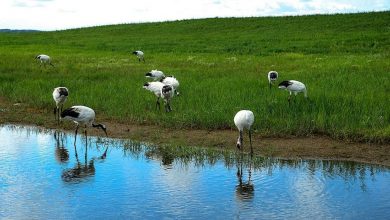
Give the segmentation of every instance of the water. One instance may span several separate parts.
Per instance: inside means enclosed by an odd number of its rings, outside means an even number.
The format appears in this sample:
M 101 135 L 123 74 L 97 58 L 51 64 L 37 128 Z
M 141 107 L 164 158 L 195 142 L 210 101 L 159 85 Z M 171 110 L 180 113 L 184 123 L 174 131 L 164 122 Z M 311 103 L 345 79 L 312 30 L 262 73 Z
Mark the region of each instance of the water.
M 232 152 L 206 149 L 191 149 L 183 147 L 155 147 L 123 140 L 77 137 L 75 149 L 73 135 L 52 130 L 8 125 L 0 128 L 0 219 L 66 219 L 81 218 L 106 219 L 110 218 L 123 219 L 145 218 L 150 219 L 317 219 L 388 219 L 390 215 L 390 171 L 388 167 L 349 162 L 309 160 L 281 160 L 270 158 L 252 158 Z

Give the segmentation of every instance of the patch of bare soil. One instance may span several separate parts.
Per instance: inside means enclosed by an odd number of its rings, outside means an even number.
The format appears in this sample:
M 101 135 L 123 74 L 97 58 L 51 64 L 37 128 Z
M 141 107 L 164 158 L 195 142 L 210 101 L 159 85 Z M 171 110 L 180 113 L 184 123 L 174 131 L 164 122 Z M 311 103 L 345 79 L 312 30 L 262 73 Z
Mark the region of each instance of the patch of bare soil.
M 331 160 L 344 160 L 362 162 L 390 166 L 390 145 L 386 144 L 350 143 L 334 140 L 328 137 L 322 136 L 298 137 L 286 137 L 280 138 L 264 137 L 255 132 L 252 138 L 254 153 L 258 155 L 282 158 L 320 159 Z M 234 130 L 208 130 L 186 129 L 182 130 L 172 129 L 151 125 L 127 124 L 117 122 L 108 118 L 99 118 L 98 121 L 106 124 L 109 137 L 131 139 L 135 141 L 149 142 L 158 145 L 181 145 L 191 147 L 195 147 L 200 146 L 204 147 L 227 148 L 233 150 L 237 150 L 235 145 L 238 137 L 238 131 Z M 36 125 L 51 128 L 73 131 L 75 125 L 70 122 L 63 122 L 59 125 L 55 122 L 53 113 L 51 109 L 34 109 L 22 103 L 11 103 L 0 96 L 0 124 L 12 123 Z M 244 151 L 251 151 L 247 134 L 244 138 Z M 90 129 L 87 131 L 92 135 L 101 135 L 103 134 L 100 130 Z

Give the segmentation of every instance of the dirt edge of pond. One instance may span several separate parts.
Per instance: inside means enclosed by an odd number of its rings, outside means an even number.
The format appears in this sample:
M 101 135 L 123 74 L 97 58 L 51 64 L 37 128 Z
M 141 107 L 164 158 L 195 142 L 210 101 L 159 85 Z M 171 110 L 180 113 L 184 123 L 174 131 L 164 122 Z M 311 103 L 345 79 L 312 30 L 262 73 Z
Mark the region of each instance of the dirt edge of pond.
M 325 136 L 292 137 L 282 137 L 278 138 L 270 137 L 263 137 L 255 132 L 252 138 L 254 153 L 261 156 L 294 159 L 298 158 L 305 159 L 343 160 L 390 166 L 390 144 L 385 144 L 353 143 L 334 140 Z M 191 147 L 201 146 L 203 147 L 226 148 L 233 150 L 237 150 L 235 145 L 237 140 L 238 132 L 235 130 L 221 130 L 177 129 L 162 128 L 154 125 L 125 124 L 106 118 L 99 118 L 99 121 L 104 122 L 107 127 L 109 137 L 131 139 L 137 141 L 147 142 L 159 145 L 179 145 Z M 35 125 L 53 129 L 61 129 L 67 131 L 73 131 L 75 125 L 71 122 L 62 122 L 59 126 L 54 120 L 53 112 L 46 109 L 42 109 L 32 108 L 25 104 L 17 103 L 10 103 L 0 96 L 0 124 L 14 124 Z M 249 152 L 250 150 L 247 133 L 244 137 L 244 151 Z M 101 130 L 89 129 L 88 132 L 92 135 L 102 135 Z

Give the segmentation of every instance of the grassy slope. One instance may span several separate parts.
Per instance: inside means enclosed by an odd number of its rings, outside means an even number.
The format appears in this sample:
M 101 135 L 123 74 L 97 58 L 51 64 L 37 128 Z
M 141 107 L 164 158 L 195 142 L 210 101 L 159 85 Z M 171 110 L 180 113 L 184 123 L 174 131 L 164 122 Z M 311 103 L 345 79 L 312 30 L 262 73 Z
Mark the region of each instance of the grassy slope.
M 0 34 L 0 94 L 15 102 L 26 102 L 35 107 L 44 108 L 51 112 L 53 105 L 51 90 L 57 86 L 66 86 L 71 90 L 67 105 L 81 104 L 93 107 L 98 113 L 119 121 L 134 123 L 150 123 L 179 128 L 194 127 L 212 129 L 233 127 L 232 117 L 240 109 L 252 109 L 256 117 L 255 127 L 259 133 L 267 135 L 305 135 L 315 133 L 326 134 L 333 137 L 386 142 L 390 140 L 390 85 L 389 81 L 390 65 L 390 12 L 358 14 L 263 18 L 236 18 L 191 20 L 172 22 L 105 26 L 62 31 L 34 33 Z M 173 103 L 174 112 L 167 114 L 154 110 L 155 96 L 142 89 L 145 72 L 157 68 L 180 79 L 182 96 L 175 99 Z M 295 79 L 304 82 L 308 88 L 310 103 L 298 96 L 296 102 L 289 107 L 287 103 L 287 93 L 275 88 L 268 90 L 266 73 L 271 70 L 279 71 L 280 80 Z M 52 56 L 57 68 L 40 68 L 33 60 L 34 55 L 44 53 Z M 141 48 L 146 54 L 146 64 L 140 63 L 129 52 Z

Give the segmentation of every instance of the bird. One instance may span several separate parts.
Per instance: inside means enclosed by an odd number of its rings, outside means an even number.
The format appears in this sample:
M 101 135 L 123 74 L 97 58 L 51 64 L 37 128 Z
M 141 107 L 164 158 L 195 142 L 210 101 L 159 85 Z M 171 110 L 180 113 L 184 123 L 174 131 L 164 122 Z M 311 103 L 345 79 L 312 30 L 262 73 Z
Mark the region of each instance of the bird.
M 38 55 L 34 58 L 40 61 L 40 65 L 44 64 L 44 67 L 47 63 L 48 64 L 54 67 L 55 66 L 51 63 L 51 59 L 48 55 L 42 54 Z
M 268 74 L 268 78 L 269 84 L 270 90 L 272 85 L 277 79 L 278 77 L 278 72 L 274 71 L 270 71 Z
M 304 93 L 304 97 L 307 98 L 307 90 L 305 84 L 304 84 L 301 82 L 294 80 L 286 80 L 288 81 L 284 81 L 279 84 L 278 88 L 283 89 L 285 89 L 289 91 L 289 95 L 288 100 L 290 104 L 290 102 L 291 96 L 294 91 L 295 96 L 299 93 L 301 92 Z
M 170 85 L 166 85 L 161 82 L 157 81 L 158 82 L 148 82 L 144 84 L 143 88 L 144 88 L 152 92 L 157 96 L 156 107 L 157 108 L 160 110 L 160 101 L 159 103 L 160 98 L 164 99 L 165 104 L 165 108 L 166 112 L 168 112 L 172 111 L 170 104 L 170 102 L 175 93 L 175 91 L 174 87 Z
M 77 126 L 75 132 L 75 144 L 76 142 L 76 138 L 78 130 L 80 125 L 85 126 L 85 128 L 89 127 L 99 128 L 103 130 L 107 136 L 106 126 L 102 124 L 95 124 L 95 111 L 92 109 L 88 107 L 84 106 L 72 106 L 72 107 L 65 109 L 61 114 L 61 119 L 67 120 L 71 120 L 77 124 Z M 87 130 L 85 129 L 85 136 L 87 136 Z
M 142 59 L 145 63 L 144 54 L 142 51 L 138 50 L 133 52 L 131 53 L 135 55 L 136 55 L 139 60 L 140 63 Z
M 159 99 L 162 98 L 162 89 L 164 86 L 165 85 L 161 82 L 157 81 L 158 82 L 148 82 L 144 84 L 143 88 L 144 88 L 152 92 L 157 96 L 156 106 L 159 110 L 160 108 L 160 104 Z
M 157 70 L 152 70 L 149 72 L 145 74 L 145 77 L 154 79 L 155 80 L 159 80 L 164 77 L 165 77 L 164 73 L 163 72 L 156 69 Z
M 175 91 L 174 87 L 171 85 L 164 85 L 161 89 L 161 97 L 164 99 L 165 103 L 165 108 L 166 112 L 168 112 L 172 111 L 170 104 L 170 102 L 174 95 Z
M 56 104 L 56 106 L 54 109 L 54 114 L 57 121 L 58 118 L 58 123 L 60 118 L 60 113 L 61 113 L 63 109 L 63 105 L 66 101 L 69 94 L 69 92 L 67 88 L 65 87 L 56 87 L 53 92 L 52 95 L 54 100 Z
M 168 77 L 163 76 L 160 80 L 160 82 L 161 82 L 166 85 L 170 85 L 173 86 L 175 94 L 176 95 L 178 96 L 179 94 L 178 90 L 177 90 L 179 86 L 180 85 L 178 80 L 173 76 L 166 76 Z
M 251 148 L 251 152 L 253 155 L 253 150 L 251 138 L 251 126 L 253 125 L 254 121 L 254 115 L 252 111 L 248 110 L 241 110 L 237 112 L 234 118 L 234 122 L 239 131 L 239 135 L 237 143 L 237 145 L 236 145 L 238 149 L 242 149 L 243 143 L 243 135 L 244 129 L 248 129 L 250 144 Z

